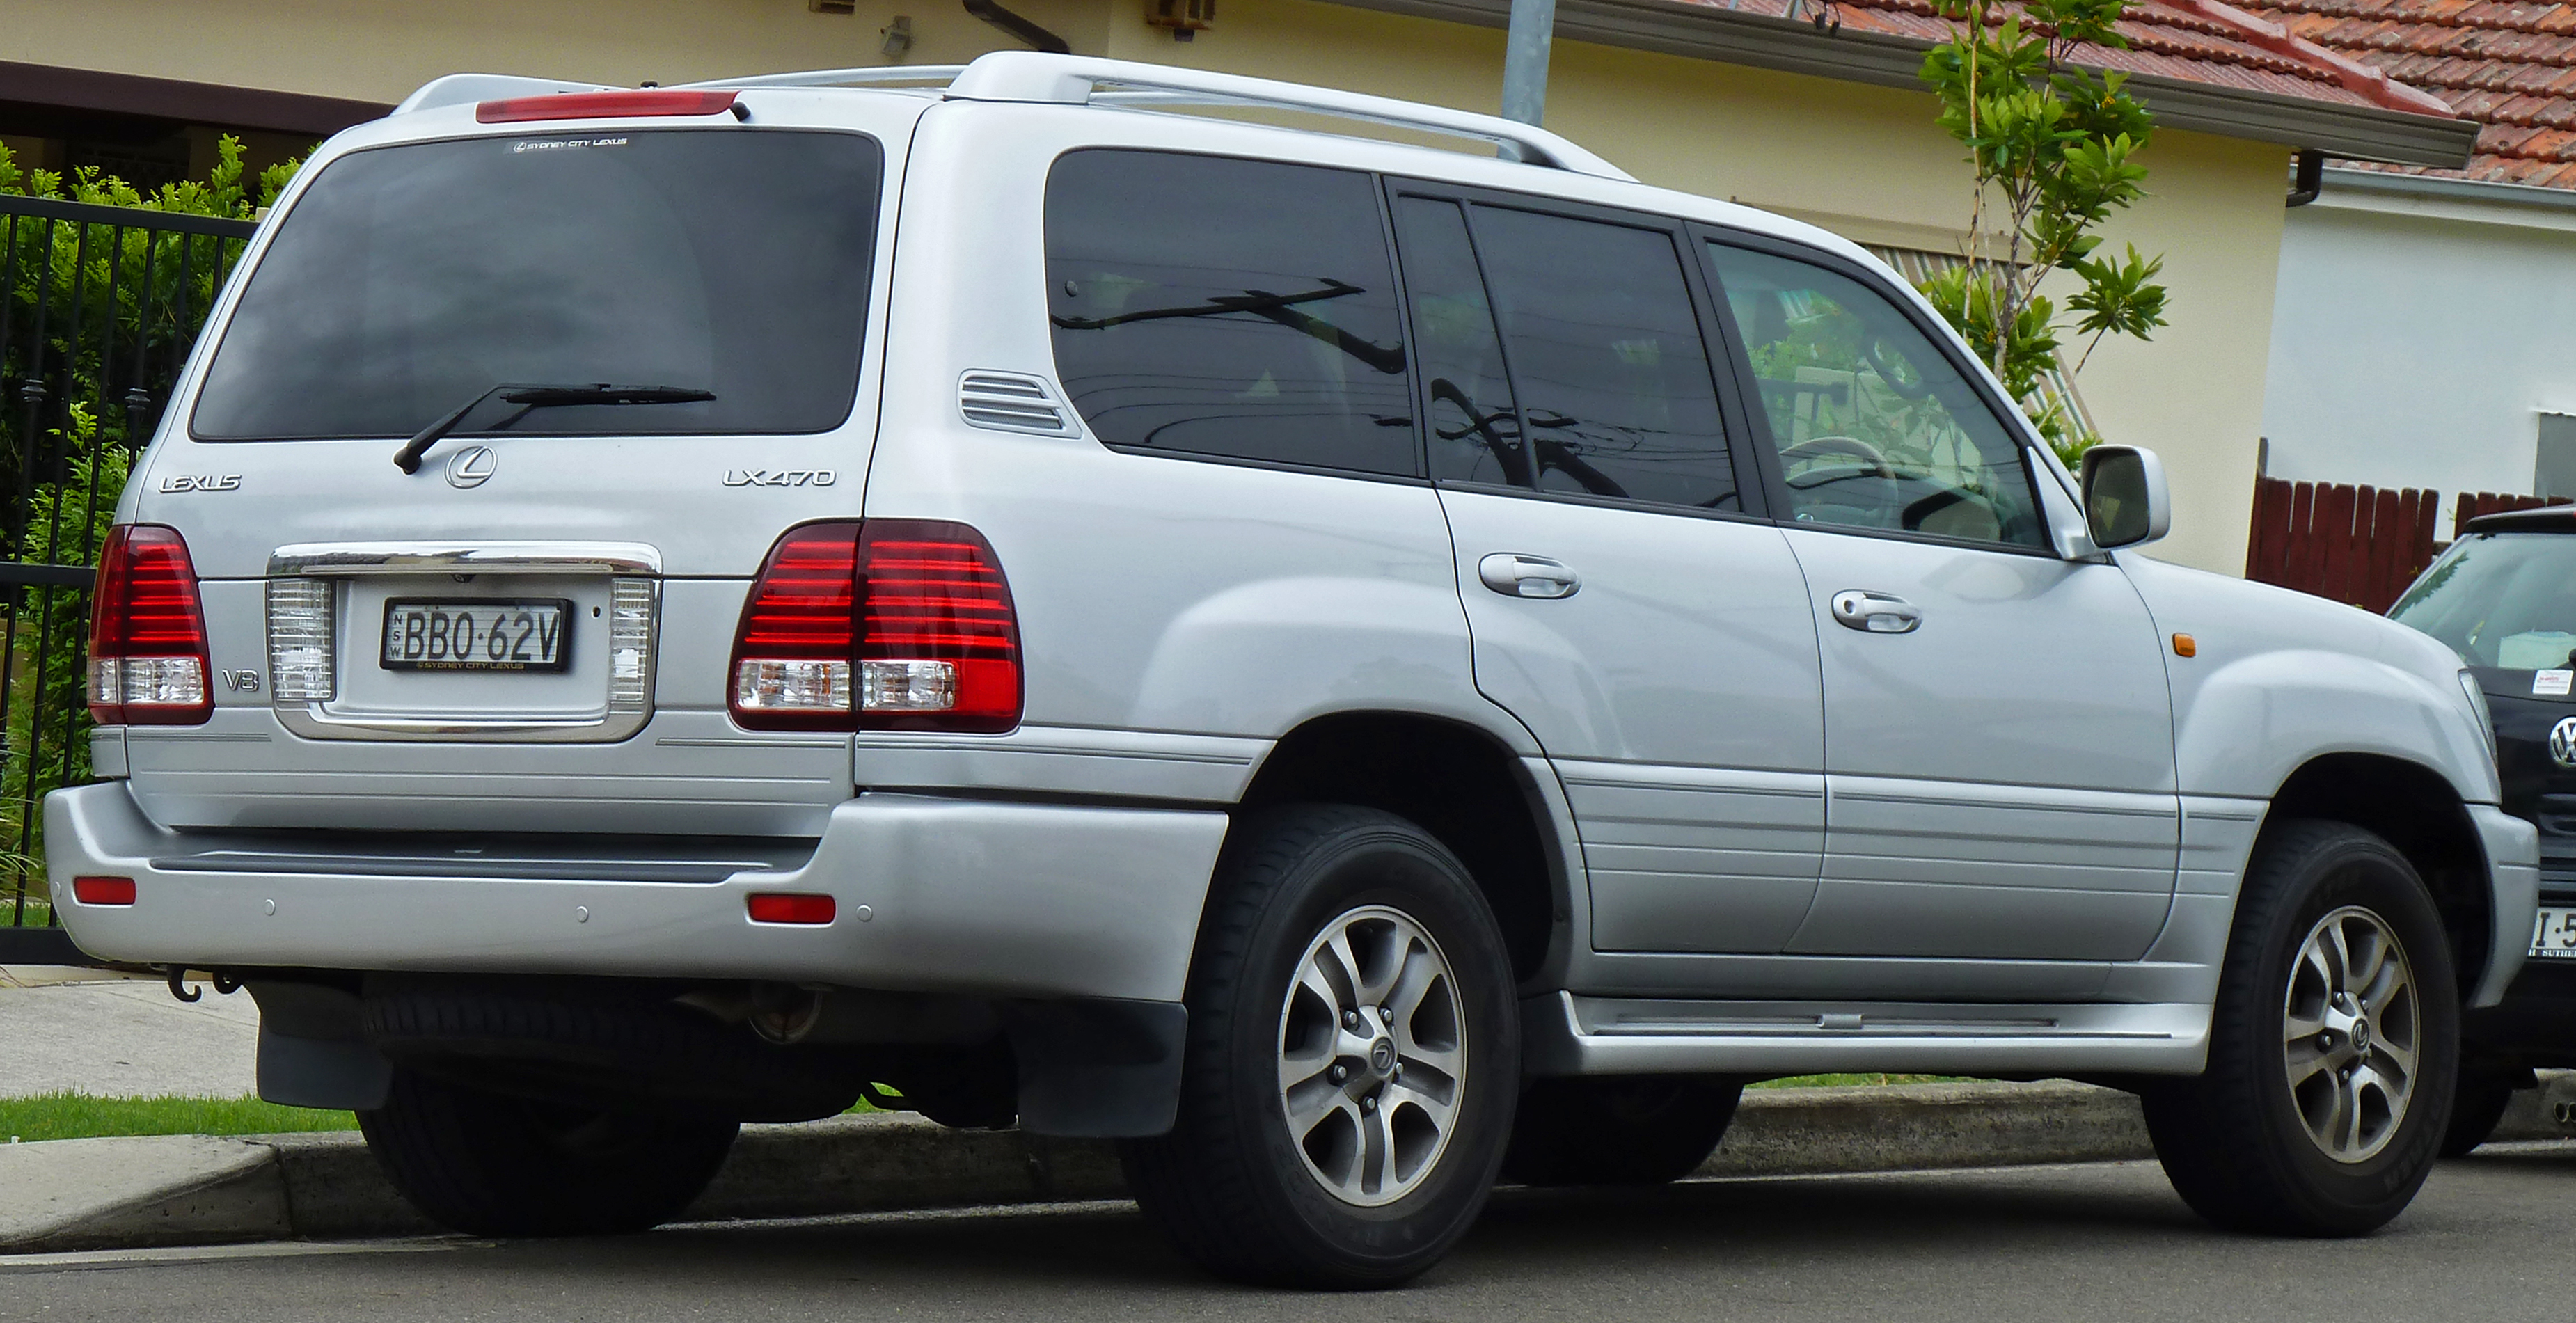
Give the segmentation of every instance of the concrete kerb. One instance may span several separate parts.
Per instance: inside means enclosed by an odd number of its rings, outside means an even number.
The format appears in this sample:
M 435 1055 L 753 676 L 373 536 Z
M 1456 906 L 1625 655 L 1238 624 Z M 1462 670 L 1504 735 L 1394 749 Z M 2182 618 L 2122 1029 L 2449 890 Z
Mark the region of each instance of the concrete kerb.
M 319 1133 L 240 1139 L 189 1137 L 76 1140 L 0 1147 L 0 1252 L 18 1253 L 221 1243 L 292 1238 L 323 1239 L 428 1234 L 438 1232 L 398 1197 L 354 1133 Z M 2063 1082 L 1752 1091 L 1721 1149 L 1699 1173 L 1706 1177 L 1752 1177 L 2124 1160 L 2152 1155 L 2136 1099 L 2117 1091 Z M 909 1115 L 878 1115 L 789 1126 L 750 1126 L 714 1183 L 685 1216 L 695 1222 L 1117 1198 L 1126 1194 L 1111 1145 L 998 1132 L 951 1131 Z M 2576 1125 L 2557 1120 L 2558 1109 L 2576 1105 L 2576 1073 L 2565 1073 L 2518 1097 L 2498 1140 L 2576 1139 Z

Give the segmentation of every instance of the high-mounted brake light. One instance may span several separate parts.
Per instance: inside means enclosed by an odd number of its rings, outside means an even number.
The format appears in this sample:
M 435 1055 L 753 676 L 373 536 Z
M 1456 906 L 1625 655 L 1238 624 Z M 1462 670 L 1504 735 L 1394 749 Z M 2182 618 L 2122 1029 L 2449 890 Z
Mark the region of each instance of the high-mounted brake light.
M 731 91 L 713 92 L 646 89 L 563 94 L 484 101 L 476 106 L 476 121 L 489 124 L 584 118 L 704 116 L 734 111 L 737 93 Z
M 88 685 L 91 713 L 98 724 L 200 724 L 211 716 L 208 645 L 197 581 L 186 545 L 177 530 L 157 525 L 119 525 L 111 530 L 101 557 L 89 639 Z
M 810 524 L 791 530 L 774 546 L 746 602 L 733 653 L 730 708 L 737 723 L 758 729 L 897 729 L 1000 733 L 1018 725 L 1022 702 L 1022 675 L 1015 613 L 1001 568 L 986 539 L 966 525 L 939 521 L 872 520 Z

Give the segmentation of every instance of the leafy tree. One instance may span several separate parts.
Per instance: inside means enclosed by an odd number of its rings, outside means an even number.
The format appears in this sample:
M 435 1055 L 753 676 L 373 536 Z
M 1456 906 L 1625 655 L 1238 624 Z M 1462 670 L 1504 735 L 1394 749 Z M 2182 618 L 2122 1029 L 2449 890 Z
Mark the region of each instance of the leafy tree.
M 147 438 L 240 240 L 152 233 L 22 215 L 0 230 L 0 268 L 15 274 L 0 301 L 0 382 L 14 388 L 0 395 L 0 491 L 28 491 L 27 503 L 0 519 L 0 559 L 81 566 L 95 559 L 137 451 Z M 18 896 L 41 895 L 41 865 L 11 852 L 41 831 L 35 808 L 47 790 L 88 780 L 88 717 L 83 690 L 88 594 L 78 589 L 32 586 L 20 589 L 0 622 L 0 657 L 10 668 L 9 702 L 0 734 L 0 927 L 16 918 Z M 298 167 L 292 160 L 248 177 L 239 141 L 225 135 L 206 179 L 165 184 L 147 193 L 90 168 L 66 173 L 25 169 L 0 144 L 0 193 L 157 212 L 248 220 L 274 200 Z M 32 380 L 44 383 L 33 405 L 15 388 Z M 189 261 L 177 260 L 174 244 L 192 243 Z
M 2030 413 L 2042 434 L 2068 463 L 2098 440 L 2042 389 L 2067 333 L 2087 337 L 2077 372 L 2106 333 L 2146 338 L 2165 321 L 2166 288 L 2156 282 L 2163 258 L 2145 258 L 2130 244 L 2121 258 L 2099 255 L 2099 226 L 2143 197 L 2147 170 L 2134 159 L 2152 134 L 2152 116 L 2125 88 L 2126 75 L 2083 68 L 2072 61 L 2082 46 L 2126 47 L 2116 28 L 2125 0 L 1933 0 L 1951 24 L 1951 38 L 1928 52 L 1919 75 L 1940 101 L 1939 124 L 1967 149 L 1975 182 L 1964 262 L 1924 280 L 1921 289 Z M 2063 314 L 2039 286 L 2060 271 L 2081 281 Z

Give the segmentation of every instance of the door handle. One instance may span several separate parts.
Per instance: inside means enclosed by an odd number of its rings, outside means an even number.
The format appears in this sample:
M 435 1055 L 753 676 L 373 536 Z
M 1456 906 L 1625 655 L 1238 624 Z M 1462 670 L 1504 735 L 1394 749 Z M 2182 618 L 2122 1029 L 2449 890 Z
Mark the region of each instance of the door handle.
M 1477 576 L 1486 587 L 1503 595 L 1523 598 L 1556 599 L 1573 595 L 1580 587 L 1580 576 L 1570 567 L 1551 559 L 1514 553 L 1493 553 L 1480 558 Z
M 1878 633 L 1904 633 L 1913 631 L 1920 625 L 1922 617 L 1920 609 L 1897 597 L 1863 590 L 1846 590 L 1836 593 L 1830 600 L 1831 615 L 1838 623 L 1855 630 Z

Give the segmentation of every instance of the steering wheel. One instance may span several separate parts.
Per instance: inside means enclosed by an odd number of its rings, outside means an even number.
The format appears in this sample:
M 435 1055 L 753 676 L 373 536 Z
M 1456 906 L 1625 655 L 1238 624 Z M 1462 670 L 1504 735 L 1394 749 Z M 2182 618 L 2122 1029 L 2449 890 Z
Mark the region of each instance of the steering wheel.
M 1858 458 L 1873 476 L 1891 480 L 1898 477 L 1882 452 L 1868 443 L 1849 436 L 1819 436 L 1784 448 L 1778 453 L 1784 468 L 1800 460 L 1836 455 Z M 1810 488 L 1855 475 L 1835 472 L 1823 477 L 1810 477 L 1804 481 L 1789 479 L 1787 484 L 1795 488 Z
M 1891 370 L 1881 353 L 1882 340 L 1873 334 L 1862 343 L 1862 352 L 1870 366 L 1887 386 L 1901 397 L 1910 400 L 1920 400 L 1932 391 L 1932 382 L 1927 379 L 1918 381 L 1909 386 L 1897 373 Z

